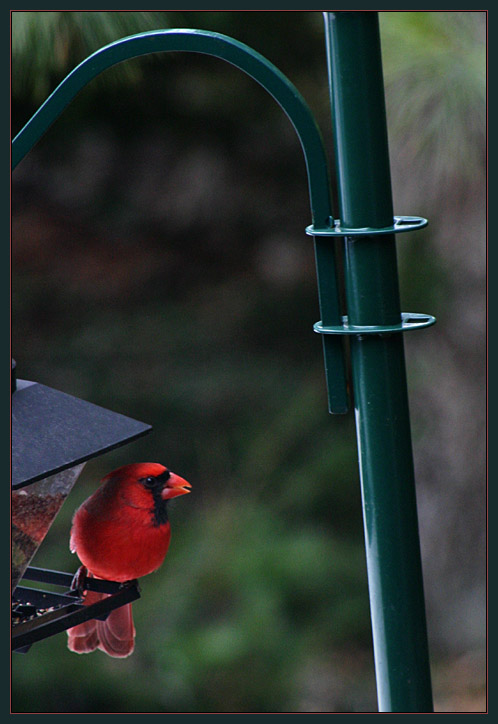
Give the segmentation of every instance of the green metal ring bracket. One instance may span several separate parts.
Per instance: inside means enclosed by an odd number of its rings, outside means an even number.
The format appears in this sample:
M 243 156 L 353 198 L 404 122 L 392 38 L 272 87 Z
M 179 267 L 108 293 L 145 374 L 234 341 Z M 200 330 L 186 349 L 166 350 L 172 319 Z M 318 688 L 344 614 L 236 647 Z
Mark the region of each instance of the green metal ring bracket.
M 437 319 L 431 315 L 416 313 L 401 313 L 401 323 L 393 325 L 350 325 L 347 316 L 343 316 L 343 325 L 339 326 L 331 325 L 323 325 L 321 321 L 315 323 L 313 327 L 315 332 L 327 335 L 355 335 L 376 334 L 383 335 L 423 328 L 433 325 Z
M 334 220 L 334 226 L 323 228 L 316 228 L 312 225 L 305 228 L 308 235 L 319 236 L 351 237 L 362 236 L 384 235 L 418 230 L 427 226 L 428 220 L 422 217 L 414 216 L 394 216 L 392 226 L 377 228 L 370 227 L 354 228 L 341 227 L 339 219 Z

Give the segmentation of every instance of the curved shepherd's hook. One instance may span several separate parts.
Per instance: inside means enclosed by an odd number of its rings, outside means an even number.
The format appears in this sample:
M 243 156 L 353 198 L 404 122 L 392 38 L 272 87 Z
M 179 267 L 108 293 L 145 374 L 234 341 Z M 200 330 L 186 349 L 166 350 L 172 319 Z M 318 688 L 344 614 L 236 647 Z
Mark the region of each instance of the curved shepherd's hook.
M 281 106 L 291 121 L 299 137 L 306 160 L 314 226 L 320 229 L 331 226 L 331 208 L 329 198 L 329 183 L 327 165 L 320 132 L 308 107 L 296 88 L 272 63 L 251 48 L 227 36 L 213 32 L 187 29 L 174 29 L 147 32 L 123 38 L 100 49 L 79 64 L 59 85 L 15 138 L 12 145 L 12 168 L 17 165 L 82 88 L 103 71 L 123 61 L 150 53 L 173 51 L 185 51 L 201 53 L 224 59 L 246 73 L 263 86 Z
M 12 168 L 16 167 L 82 88 L 103 71 L 120 62 L 140 56 L 158 52 L 195 52 L 212 56 L 225 60 L 246 73 L 264 87 L 280 105 L 293 125 L 301 143 L 306 162 L 313 226 L 315 230 L 332 228 L 334 224 L 331 206 L 328 168 L 321 133 L 309 108 L 297 89 L 271 62 L 248 46 L 232 38 L 215 32 L 191 29 L 151 31 L 123 38 L 100 49 L 81 62 L 58 86 L 12 141 Z M 315 236 L 320 307 L 323 324 L 336 325 L 343 323 L 340 313 L 333 244 L 330 239 Z M 329 407 L 331 412 L 347 412 L 347 400 L 341 340 L 330 336 L 324 336 L 325 367 L 329 392 Z

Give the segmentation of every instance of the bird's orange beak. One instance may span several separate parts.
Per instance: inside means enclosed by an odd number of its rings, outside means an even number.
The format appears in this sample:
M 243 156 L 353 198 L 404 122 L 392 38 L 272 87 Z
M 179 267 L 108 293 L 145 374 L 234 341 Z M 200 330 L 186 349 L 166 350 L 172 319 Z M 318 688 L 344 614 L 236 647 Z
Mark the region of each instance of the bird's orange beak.
M 170 499 L 191 492 L 191 484 L 176 474 L 171 472 L 169 477 L 162 491 L 161 496 L 163 500 Z

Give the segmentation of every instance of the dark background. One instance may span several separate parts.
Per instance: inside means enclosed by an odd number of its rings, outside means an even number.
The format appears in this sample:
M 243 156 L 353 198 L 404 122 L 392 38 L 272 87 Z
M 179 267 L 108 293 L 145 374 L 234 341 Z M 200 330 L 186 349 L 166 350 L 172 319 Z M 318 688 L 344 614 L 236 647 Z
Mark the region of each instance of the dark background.
M 311 326 L 319 319 L 312 243 L 303 230 L 311 221 L 304 160 L 295 131 L 279 107 L 254 81 L 220 60 L 192 54 L 167 54 L 129 62 L 106 72 L 84 89 L 14 172 L 12 186 L 12 351 L 22 379 L 32 379 L 154 425 L 152 435 L 89 462 L 32 563 L 73 572 L 78 564 L 67 548 L 72 513 L 106 472 L 130 461 L 151 460 L 165 463 L 192 483 L 193 494 L 171 505 L 172 545 L 162 570 L 141 581 L 143 596 L 134 606 L 138 640 L 134 656 L 119 662 L 99 653 L 80 657 L 68 652 L 64 633 L 13 656 L 12 707 L 14 712 L 303 712 L 376 711 L 376 702 L 353 412 L 332 418 L 327 412 L 321 343 Z M 437 326 L 405 336 L 420 525 L 436 711 L 485 711 L 486 574 L 486 366 L 486 14 L 482 12 L 380 12 L 395 213 L 429 217 L 428 229 L 397 237 L 403 311 L 434 313 Z M 98 47 L 128 34 L 159 27 L 203 28 L 229 34 L 265 55 L 296 85 L 312 109 L 332 155 L 323 23 L 321 12 L 12 12 L 12 128 L 14 136 L 66 73 Z

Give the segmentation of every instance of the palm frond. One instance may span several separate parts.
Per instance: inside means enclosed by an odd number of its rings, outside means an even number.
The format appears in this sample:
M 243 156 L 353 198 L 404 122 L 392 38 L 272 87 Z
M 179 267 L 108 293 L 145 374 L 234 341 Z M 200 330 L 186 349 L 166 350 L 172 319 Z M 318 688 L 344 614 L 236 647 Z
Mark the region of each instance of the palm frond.
M 439 186 L 456 177 L 470 179 L 483 168 L 482 150 L 485 146 L 486 70 L 486 14 L 482 12 L 445 12 L 406 12 L 381 14 L 384 67 L 389 124 L 393 144 L 403 155 L 402 161 L 408 169 L 413 166 L 430 168 L 432 177 Z M 465 124 L 456 122 L 463 117 L 467 118 Z
M 81 11 L 47 12 L 35 11 L 21 12 L 15 11 L 11 13 L 12 25 L 12 91 L 15 98 L 37 103 L 43 100 L 59 81 L 78 63 L 91 53 L 111 42 L 128 35 L 168 26 L 168 12 L 99 12 Z M 104 82 L 108 83 L 117 80 L 136 81 L 140 74 L 140 63 L 123 63 L 105 74 Z

